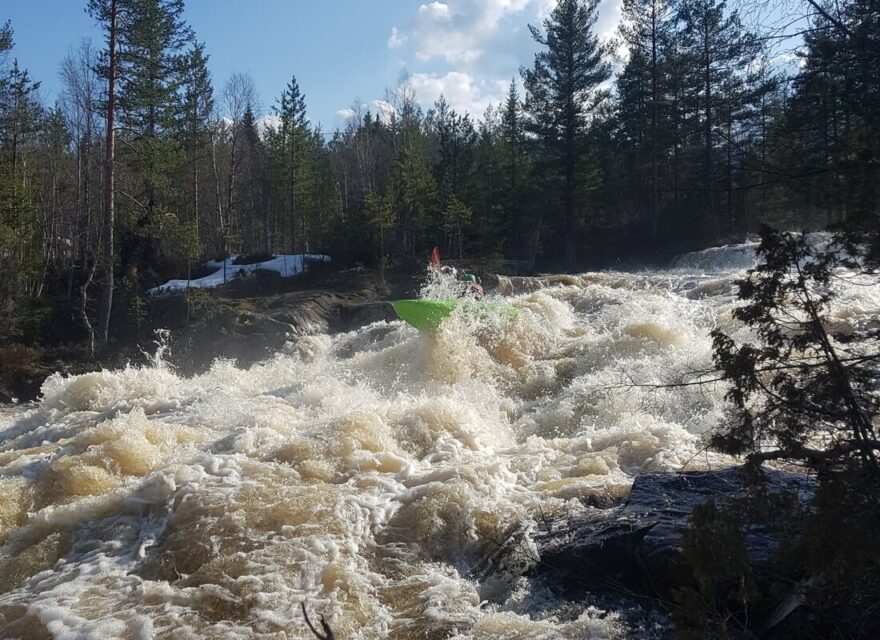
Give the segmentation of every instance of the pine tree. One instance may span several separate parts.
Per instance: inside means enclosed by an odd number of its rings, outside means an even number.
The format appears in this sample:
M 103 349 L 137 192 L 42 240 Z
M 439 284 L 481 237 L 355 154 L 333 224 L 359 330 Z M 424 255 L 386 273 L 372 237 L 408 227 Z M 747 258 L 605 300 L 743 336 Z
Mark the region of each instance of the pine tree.
M 672 12 L 668 0 L 624 0 L 622 7 L 622 20 L 619 31 L 628 49 L 629 58 L 618 80 L 619 114 L 630 145 L 637 145 L 636 162 L 640 165 L 643 158 L 648 157 L 649 171 L 644 182 L 650 185 L 650 220 L 652 237 L 656 241 L 659 233 L 660 211 L 660 169 L 662 150 L 661 131 L 663 112 L 667 50 L 669 46 L 669 36 L 672 26 Z
M 603 59 L 603 48 L 593 30 L 598 16 L 599 0 L 560 0 L 544 24 L 544 33 L 530 25 L 531 36 L 545 49 L 536 54 L 532 68 L 522 70 L 527 93 L 526 108 L 532 129 L 544 144 L 548 161 L 546 170 L 555 172 L 559 181 L 561 203 L 558 230 L 563 240 L 565 264 L 572 271 L 577 264 L 577 245 L 585 207 L 583 200 L 583 178 L 586 153 L 584 142 L 590 108 L 598 86 L 610 76 L 610 67 Z
M 13 32 L 11 22 L 7 20 L 0 29 L 0 62 L 4 62 L 6 57 L 13 47 Z
M 102 279 L 100 309 L 98 323 L 98 333 L 101 346 L 105 350 L 109 344 L 109 336 L 115 280 L 115 263 L 116 259 L 115 246 L 116 222 L 115 189 L 116 135 L 115 129 L 117 102 L 118 55 L 120 6 L 122 0 L 89 0 L 87 10 L 92 17 L 101 23 L 106 32 L 107 50 L 101 55 L 104 59 L 103 71 L 107 79 L 106 102 L 104 106 L 106 124 L 104 170 L 104 207 L 102 223 L 101 263 L 102 267 Z M 84 312 L 84 320 L 88 323 L 88 317 Z
M 880 151 L 876 142 L 880 137 L 880 83 L 876 71 L 880 56 L 877 34 L 880 30 L 880 6 L 869 0 L 851 0 L 840 5 L 840 21 L 829 13 L 817 19 L 815 28 L 806 34 L 800 71 L 794 79 L 794 94 L 787 113 L 786 135 L 792 142 L 789 153 L 780 161 L 791 167 L 788 197 L 794 199 L 805 210 L 822 209 L 826 223 L 878 229 L 877 211 L 880 206 Z
M 102 239 L 101 262 L 103 272 L 98 330 L 100 343 L 104 350 L 108 347 L 114 288 L 115 264 L 116 259 L 115 246 L 116 221 L 115 192 L 116 134 L 115 127 L 117 103 L 117 79 L 119 67 L 118 54 L 120 7 L 122 0 L 90 0 L 87 9 L 91 16 L 100 22 L 106 31 L 107 50 L 104 55 L 106 59 L 105 71 L 107 80 L 107 100 L 105 105 L 106 123 L 104 173 L 104 207 L 102 227 Z
M 208 57 L 205 53 L 205 44 L 196 42 L 188 52 L 182 86 L 184 108 L 181 129 L 182 142 L 187 154 L 187 162 L 189 166 L 190 184 L 189 219 L 194 226 L 196 237 L 200 237 L 200 230 L 202 217 L 200 196 L 201 186 L 201 165 L 206 156 L 206 148 L 210 140 L 210 122 L 214 109 L 213 88 L 210 73 L 207 67 Z
M 398 147 L 392 170 L 391 181 L 392 197 L 395 209 L 397 236 L 397 252 L 400 257 L 414 256 L 419 235 L 424 229 L 434 210 L 436 203 L 436 186 L 427 161 L 422 137 L 417 134 L 417 128 L 410 124 L 408 133 Z
M 280 175 L 280 199 L 283 204 L 282 229 L 282 236 L 292 252 L 308 246 L 308 240 L 306 233 L 307 209 L 310 205 L 311 189 L 309 170 L 309 151 L 310 125 L 306 113 L 305 97 L 299 87 L 297 80 L 293 77 L 282 94 L 276 112 L 280 120 L 280 124 L 277 133 L 275 160 Z
M 731 139 L 734 112 L 745 107 L 745 99 L 754 100 L 757 96 L 756 91 L 750 91 L 753 79 L 748 77 L 750 66 L 756 61 L 760 51 L 760 44 L 754 36 L 745 30 L 737 11 L 727 9 L 725 0 L 682 0 L 676 13 L 680 26 L 676 36 L 679 43 L 680 56 L 687 82 L 685 88 L 686 106 L 699 115 L 693 121 L 695 135 L 701 138 L 700 153 L 702 160 L 693 164 L 700 167 L 697 189 L 701 196 L 700 206 L 704 233 L 716 238 L 721 227 L 721 221 L 715 208 L 718 187 L 715 167 L 718 141 L 723 138 Z
M 20 67 L 16 59 L 0 80 L 0 266 L 8 270 L 9 277 L 3 279 L 2 291 L 7 313 L 12 313 L 17 298 L 27 299 L 39 294 L 45 256 L 42 250 L 36 209 L 24 163 L 25 149 L 33 142 L 45 123 L 43 112 L 35 97 L 40 83 L 31 81 L 29 73 Z M 8 24 L 0 34 L 0 46 L 12 48 L 12 31 Z M 0 316 L 4 315 L 0 308 Z
M 503 206 L 505 218 L 503 224 L 510 242 L 510 249 L 515 258 L 527 257 L 530 270 L 534 265 L 541 223 L 540 210 L 533 216 L 529 216 L 530 211 L 527 207 L 528 180 L 531 168 L 531 160 L 528 149 L 522 105 L 515 82 L 511 81 L 507 98 L 502 108 L 499 135 L 501 142 L 501 160 L 504 189 Z
M 119 98 L 120 120 L 130 139 L 131 152 L 127 158 L 133 169 L 143 177 L 144 192 L 135 197 L 137 211 L 134 215 L 141 232 L 162 223 L 157 217 L 159 208 L 166 212 L 172 201 L 170 192 L 174 174 L 180 165 L 181 155 L 175 131 L 183 110 L 180 92 L 187 67 L 189 46 L 193 38 L 192 31 L 183 20 L 184 0 L 123 0 L 126 6 L 125 19 L 119 25 Z

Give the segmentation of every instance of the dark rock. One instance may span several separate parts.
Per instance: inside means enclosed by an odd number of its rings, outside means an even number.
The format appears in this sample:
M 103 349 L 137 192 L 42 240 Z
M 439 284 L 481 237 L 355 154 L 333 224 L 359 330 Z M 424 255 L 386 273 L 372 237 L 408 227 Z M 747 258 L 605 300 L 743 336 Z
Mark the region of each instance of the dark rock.
M 571 589 L 626 589 L 653 597 L 669 595 L 671 589 L 680 584 L 683 559 L 682 543 L 695 507 L 713 500 L 719 505 L 746 498 L 750 477 L 743 467 L 724 470 L 675 474 L 647 474 L 636 477 L 629 497 L 621 506 L 597 510 L 587 517 L 548 522 L 537 528 L 532 537 L 539 559 L 532 570 L 534 575 L 548 574 Z M 766 569 L 780 543 L 777 533 L 779 523 L 771 520 L 749 523 L 744 532 L 745 551 L 756 575 Z M 815 488 L 815 480 L 807 475 L 766 470 L 765 490 L 769 495 L 794 491 L 805 504 L 811 501 Z
M 388 322 L 396 320 L 397 316 L 390 302 L 384 301 L 355 304 L 348 303 L 339 306 L 331 328 L 337 332 L 349 331 L 375 322 L 384 321 Z
M 170 347 L 165 357 L 181 374 L 192 375 L 205 372 L 217 358 L 231 359 L 244 368 L 270 358 L 287 344 L 307 334 L 347 332 L 378 321 L 390 321 L 396 318 L 388 298 L 412 297 L 418 285 L 417 274 L 389 271 L 382 282 L 374 272 L 363 269 L 328 271 L 315 269 L 298 278 L 281 278 L 276 272 L 261 272 L 213 290 L 195 290 L 147 297 L 147 315 L 135 326 L 128 313 L 128 302 L 121 296 L 115 305 L 114 329 L 109 350 L 96 359 L 88 355 L 82 343 L 76 348 L 47 347 L 35 345 L 0 344 L 0 403 L 36 400 L 44 380 L 54 372 L 81 373 L 103 367 L 112 368 L 149 362 L 145 354 L 154 350 L 157 330 L 165 331 L 162 341 Z
M 203 371 L 218 358 L 233 359 L 240 366 L 249 366 L 273 356 L 286 344 L 306 335 L 346 332 L 380 320 L 390 321 L 396 318 L 391 305 L 384 299 L 387 293 L 372 273 L 360 271 L 338 273 L 331 279 L 325 280 L 320 288 L 301 289 L 257 297 L 223 297 L 225 291 L 197 293 L 198 302 L 188 308 L 185 295 L 161 296 L 152 301 L 151 325 L 171 330 L 170 361 L 184 374 L 194 374 Z
M 47 349 L 39 346 L 27 346 L 13 343 L 0 346 L 0 403 L 25 402 L 32 400 L 38 396 L 42 385 L 46 378 L 56 372 L 68 374 L 82 373 L 94 369 L 96 365 L 92 359 L 80 351 L 61 347 Z

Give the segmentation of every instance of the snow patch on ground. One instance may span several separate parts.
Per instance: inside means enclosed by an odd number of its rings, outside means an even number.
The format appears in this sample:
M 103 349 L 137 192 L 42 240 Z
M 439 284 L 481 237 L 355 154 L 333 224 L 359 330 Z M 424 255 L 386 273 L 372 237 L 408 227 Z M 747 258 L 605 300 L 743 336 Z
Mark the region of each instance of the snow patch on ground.
M 192 280 L 180 279 L 171 280 L 157 287 L 151 289 L 147 292 L 152 295 L 177 292 L 189 288 L 213 288 L 232 281 L 241 275 L 259 270 L 266 270 L 278 272 L 282 277 L 292 277 L 298 275 L 304 271 L 309 263 L 331 261 L 329 256 L 318 254 L 275 255 L 271 260 L 252 264 L 242 265 L 233 264 L 237 255 L 231 256 L 224 261 L 209 261 L 205 265 L 216 269 L 211 275 Z

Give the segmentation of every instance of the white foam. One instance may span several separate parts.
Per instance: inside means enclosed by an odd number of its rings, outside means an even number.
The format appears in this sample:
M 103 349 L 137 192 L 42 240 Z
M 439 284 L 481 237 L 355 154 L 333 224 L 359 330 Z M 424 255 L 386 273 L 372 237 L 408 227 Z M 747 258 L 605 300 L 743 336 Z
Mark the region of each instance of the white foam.
M 636 473 L 723 464 L 702 451 L 706 434 L 724 418 L 723 387 L 651 388 L 711 365 L 710 330 L 719 325 L 748 336 L 731 318 L 734 273 L 702 274 L 678 272 L 606 273 L 544 280 L 540 290 L 508 299 L 521 313 L 502 322 L 455 313 L 430 337 L 399 323 L 381 323 L 345 334 L 309 337 L 247 371 L 220 360 L 205 374 L 186 380 L 160 362 L 144 367 L 49 379 L 40 405 L 4 409 L 0 416 L 0 499 L 10 506 L 0 515 L 0 575 L 19 576 L 0 593 L 0 635 L 76 637 L 206 637 L 307 636 L 297 604 L 305 600 L 314 619 L 323 613 L 339 638 L 377 638 L 391 633 L 476 638 L 582 638 L 624 636 L 627 627 L 614 612 L 585 611 L 576 621 L 545 615 L 553 606 L 524 579 L 507 601 L 481 606 L 481 586 L 469 572 L 511 527 L 579 509 L 591 496 L 624 496 Z M 878 293 L 839 283 L 852 314 L 841 308 L 839 322 L 859 322 L 879 306 Z M 445 281 L 431 290 L 444 297 L 452 285 Z

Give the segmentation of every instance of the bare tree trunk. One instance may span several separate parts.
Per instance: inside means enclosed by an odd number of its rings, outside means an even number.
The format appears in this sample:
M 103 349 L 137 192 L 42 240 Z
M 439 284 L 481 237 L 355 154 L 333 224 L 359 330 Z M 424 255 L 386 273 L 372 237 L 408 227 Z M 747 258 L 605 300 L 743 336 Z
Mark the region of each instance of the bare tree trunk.
M 213 132 L 211 144 L 212 152 L 212 167 L 215 186 L 217 207 L 217 215 L 218 229 L 221 235 L 221 240 L 225 235 L 225 222 L 222 202 L 222 198 L 219 174 L 217 165 L 216 142 Z
M 114 184 L 115 142 L 114 118 L 115 112 L 116 49 L 117 23 L 117 0 L 111 0 L 109 32 L 109 55 L 106 147 L 105 166 L 106 177 L 105 192 L 105 208 L 103 224 L 103 252 L 102 259 L 104 272 L 99 325 L 102 349 L 106 349 L 109 342 L 109 332 L 112 307 L 114 283 L 114 238 L 115 216 Z
M 237 123 L 233 123 L 230 154 L 230 161 L 226 212 L 227 218 L 227 230 L 224 236 L 224 252 L 228 252 L 228 241 L 230 234 L 232 236 L 234 192 L 235 187 L 237 166 L 236 162 L 237 142 Z
M 726 201 L 728 222 L 732 233 L 736 228 L 736 222 L 734 218 L 733 205 L 732 201 L 733 185 L 732 144 L 733 146 L 732 111 L 732 104 L 729 102 L 727 116 L 727 153 L 726 174 L 727 188 Z
M 198 145 L 194 143 L 192 153 L 193 169 L 192 173 L 193 207 L 193 218 L 195 226 L 195 231 L 196 239 L 200 240 L 200 211 L 199 182 L 198 151 Z
M 89 354 L 93 357 L 95 353 L 95 331 L 88 315 L 88 291 L 94 277 L 97 267 L 97 260 L 93 259 L 92 264 L 88 272 L 87 278 L 80 290 L 80 312 L 83 323 L 89 335 Z

